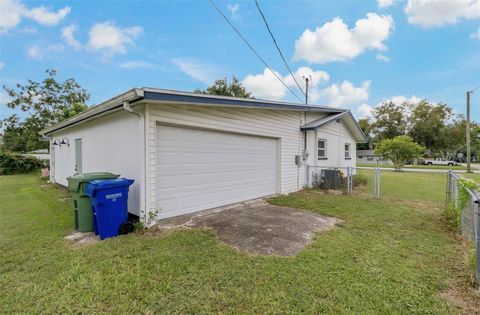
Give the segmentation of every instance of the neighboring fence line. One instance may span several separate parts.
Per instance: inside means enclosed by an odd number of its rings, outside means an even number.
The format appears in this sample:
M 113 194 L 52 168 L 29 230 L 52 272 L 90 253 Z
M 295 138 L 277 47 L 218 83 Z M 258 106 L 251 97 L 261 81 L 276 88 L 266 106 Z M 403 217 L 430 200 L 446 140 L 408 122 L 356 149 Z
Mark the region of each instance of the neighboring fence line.
M 460 211 L 460 231 L 463 237 L 468 240 L 473 241 L 476 255 L 476 279 L 480 284 L 480 207 L 479 203 L 480 197 L 478 192 L 462 185 L 460 176 L 453 171 L 449 170 L 447 174 L 447 180 L 446 199 L 447 205 L 452 205 Z M 459 197 L 459 189 L 464 189 L 468 194 L 468 200 L 465 204 L 461 204 Z

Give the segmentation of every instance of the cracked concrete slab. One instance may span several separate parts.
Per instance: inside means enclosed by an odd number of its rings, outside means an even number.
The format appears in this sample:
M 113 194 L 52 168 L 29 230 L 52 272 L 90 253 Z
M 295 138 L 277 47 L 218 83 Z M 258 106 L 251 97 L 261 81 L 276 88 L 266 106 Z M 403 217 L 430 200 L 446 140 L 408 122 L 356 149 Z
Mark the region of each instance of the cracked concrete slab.
M 205 227 L 213 229 L 221 240 L 237 249 L 245 251 L 251 254 L 268 255 L 293 256 L 308 244 L 312 242 L 316 233 L 329 230 L 342 221 L 335 218 L 321 215 L 301 209 L 271 205 L 263 200 L 255 200 L 218 208 L 161 220 L 157 224 L 157 228 L 161 229 L 186 228 L 201 228 Z

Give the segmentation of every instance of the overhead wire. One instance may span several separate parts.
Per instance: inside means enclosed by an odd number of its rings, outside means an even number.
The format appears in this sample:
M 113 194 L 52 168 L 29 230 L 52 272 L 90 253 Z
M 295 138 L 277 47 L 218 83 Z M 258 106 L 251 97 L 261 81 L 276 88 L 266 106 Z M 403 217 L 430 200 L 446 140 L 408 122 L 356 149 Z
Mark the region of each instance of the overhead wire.
M 278 75 L 266 62 L 261 56 L 255 49 L 246 39 L 227 17 L 217 6 L 213 1 L 214 0 L 209 0 L 210 3 L 215 9 L 224 19 L 232 28 L 242 40 L 254 53 L 259 59 L 274 75 L 300 102 L 304 101 L 289 87 L 285 84 L 285 83 Z
M 267 20 L 263 12 L 260 7 L 258 0 L 255 0 L 255 3 L 258 10 L 270 35 L 276 48 L 280 55 L 280 56 L 289 72 L 292 78 L 296 84 L 297 86 L 303 94 L 304 95 L 306 95 L 305 91 L 302 88 L 296 79 L 287 62 L 278 44 L 272 31 L 271 30 Z

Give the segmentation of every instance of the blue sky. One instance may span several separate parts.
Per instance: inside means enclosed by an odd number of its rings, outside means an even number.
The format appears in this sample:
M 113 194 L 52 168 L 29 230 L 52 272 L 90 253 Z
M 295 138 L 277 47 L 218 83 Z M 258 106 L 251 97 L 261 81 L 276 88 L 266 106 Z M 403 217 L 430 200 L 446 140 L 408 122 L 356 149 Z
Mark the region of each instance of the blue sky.
M 207 1 L 26 1 L 0 0 L 0 83 L 10 86 L 28 79 L 42 80 L 46 68 L 56 68 L 60 79 L 74 78 L 91 93 L 90 105 L 98 103 L 133 87 L 146 86 L 189 91 L 198 88 L 204 88 L 216 78 L 235 75 L 259 98 L 298 101 L 251 52 Z M 312 74 L 311 103 L 350 108 L 357 117 L 362 117 L 383 100 L 391 99 L 397 102 L 426 98 L 432 101 L 448 103 L 458 113 L 465 113 L 465 91 L 480 86 L 480 0 L 417 1 L 382 0 L 378 1 L 259 1 L 284 54 L 298 79 L 307 74 Z M 301 95 L 276 51 L 253 1 L 214 1 L 292 90 Z M 472 118 L 480 122 L 480 88 L 472 97 Z M 3 105 L 7 100 L 6 94 L 0 94 L 0 120 L 13 113 Z

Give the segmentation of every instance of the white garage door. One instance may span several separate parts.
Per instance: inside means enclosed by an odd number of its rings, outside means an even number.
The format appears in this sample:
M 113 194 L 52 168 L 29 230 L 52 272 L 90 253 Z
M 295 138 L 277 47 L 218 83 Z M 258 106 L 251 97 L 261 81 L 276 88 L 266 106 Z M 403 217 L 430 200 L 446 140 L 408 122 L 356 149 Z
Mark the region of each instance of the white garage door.
M 160 210 L 159 218 L 173 216 L 207 209 L 277 193 L 277 139 L 242 135 L 188 128 L 164 126 L 158 125 L 157 130 L 157 206 Z

